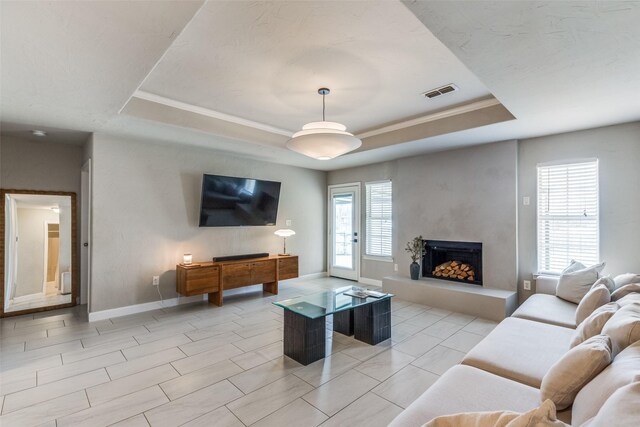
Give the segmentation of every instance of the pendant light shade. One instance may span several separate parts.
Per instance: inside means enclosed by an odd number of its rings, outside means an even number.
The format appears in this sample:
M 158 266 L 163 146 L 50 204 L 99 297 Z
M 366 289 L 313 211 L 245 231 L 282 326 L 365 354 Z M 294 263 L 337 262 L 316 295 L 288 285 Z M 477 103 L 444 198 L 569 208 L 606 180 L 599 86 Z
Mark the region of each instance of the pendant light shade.
M 323 121 L 309 123 L 303 126 L 302 130 L 294 134 L 286 144 L 289 149 L 319 160 L 329 160 L 359 148 L 362 144 L 361 140 L 353 136 L 354 135 L 346 131 L 346 127 L 339 123 L 325 121 L 325 106 L 324 99 L 325 95 L 329 94 L 329 89 L 321 88 L 317 92 L 323 96 Z

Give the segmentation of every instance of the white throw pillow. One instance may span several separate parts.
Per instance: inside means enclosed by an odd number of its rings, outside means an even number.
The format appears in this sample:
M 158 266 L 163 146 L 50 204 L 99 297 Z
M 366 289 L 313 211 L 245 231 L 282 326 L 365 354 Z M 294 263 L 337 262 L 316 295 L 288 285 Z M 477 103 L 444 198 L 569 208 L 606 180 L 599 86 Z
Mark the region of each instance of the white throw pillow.
M 603 263 L 579 270 L 561 274 L 559 278 L 556 290 L 556 296 L 573 303 L 578 304 L 598 279 L 601 272 L 606 264 L 603 261 Z
M 573 259 L 572 258 L 569 265 L 560 273 L 562 274 L 569 273 L 587 268 L 585 265 L 580 262 Z
M 628 284 L 633 283 L 640 283 L 640 274 L 630 273 L 624 273 L 626 274 L 621 274 L 615 277 L 614 281 L 616 285 L 616 289 Z
M 578 306 L 575 315 L 576 325 L 580 325 L 588 316 L 592 314 L 594 310 L 610 302 L 611 298 L 610 293 L 606 286 L 601 284 L 593 288 L 583 297 Z
M 614 426 L 619 427 L 637 427 L 640 423 L 640 405 L 637 404 L 640 402 L 640 382 L 634 382 L 618 389 L 608 398 L 595 417 L 580 426 L 583 427 Z
M 540 389 L 541 400 L 551 399 L 555 404 L 557 409 L 562 410 L 572 405 L 573 401 L 580 390 L 610 364 L 612 359 L 611 340 L 605 334 L 592 337 L 570 350 L 555 363 L 543 377 Z
M 640 293 L 640 283 L 632 283 L 630 284 L 624 285 L 612 292 L 611 297 L 611 301 L 616 301 L 632 293 Z
M 556 418 L 556 409 L 552 401 L 546 400 L 538 407 L 524 413 L 519 413 L 510 411 L 480 412 L 471 412 L 449 415 L 440 416 L 426 423 L 421 427 L 534 427 L 570 427 Z
M 610 277 L 612 276 L 603 276 L 598 279 L 592 286 L 592 288 L 593 288 L 601 284 L 605 285 L 609 291 L 610 292 L 614 292 L 616 288 L 615 283 L 615 281 Z
M 572 409 L 572 424 L 575 426 L 580 426 L 586 421 L 594 417 L 603 406 L 611 395 L 618 389 L 628 384 L 635 382 L 640 381 L 640 341 L 631 345 L 615 357 L 612 363 L 590 382 L 583 387 L 576 397 Z
M 602 333 L 608 335 L 612 341 L 614 351 L 616 354 L 623 350 L 630 345 L 640 340 L 640 303 L 636 302 L 622 306 L 609 320 L 603 328 Z
M 616 302 L 611 302 L 596 309 L 583 321 L 578 325 L 570 343 L 570 347 L 572 348 L 586 340 L 594 336 L 601 334 L 603 328 L 606 323 L 620 307 Z

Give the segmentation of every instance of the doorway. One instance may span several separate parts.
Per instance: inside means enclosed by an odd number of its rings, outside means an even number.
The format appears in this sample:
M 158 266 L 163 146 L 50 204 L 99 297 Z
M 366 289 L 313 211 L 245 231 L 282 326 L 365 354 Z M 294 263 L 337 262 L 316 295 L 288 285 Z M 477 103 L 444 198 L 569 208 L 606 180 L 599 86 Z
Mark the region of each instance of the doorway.
M 329 185 L 328 222 L 328 271 L 330 276 L 351 280 L 358 281 L 360 273 L 360 183 Z

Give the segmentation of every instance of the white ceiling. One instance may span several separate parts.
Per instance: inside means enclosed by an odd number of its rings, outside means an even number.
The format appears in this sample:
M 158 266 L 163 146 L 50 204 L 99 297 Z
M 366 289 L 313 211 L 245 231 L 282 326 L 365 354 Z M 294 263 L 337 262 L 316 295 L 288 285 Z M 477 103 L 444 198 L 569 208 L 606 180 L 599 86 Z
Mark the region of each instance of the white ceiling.
M 277 162 L 327 170 L 376 162 L 409 155 L 507 139 L 529 137 L 637 120 L 640 114 L 640 2 L 554 2 L 394 2 L 207 2 L 192 1 L 172 2 L 25 2 L 1 1 L 1 121 L 34 128 L 45 126 L 87 132 L 101 131 L 165 143 L 178 143 L 218 149 Z M 320 116 L 321 99 L 314 91 L 324 84 L 333 90 L 327 101 L 327 118 L 345 123 L 355 133 L 392 123 L 447 110 L 493 94 L 517 119 L 358 152 L 324 163 L 284 150 L 285 135 Z M 117 114 L 138 90 L 164 97 L 158 107 L 178 102 L 215 117 L 232 116 L 229 124 L 244 120 L 260 131 L 243 138 L 210 126 L 186 126 L 187 120 L 159 121 L 158 116 Z M 462 91 L 431 103 L 418 96 L 421 92 L 446 83 L 457 83 Z
M 489 91 L 402 3 L 393 1 L 343 2 L 308 1 L 304 2 L 227 2 L 213 1 L 205 4 L 169 49 L 141 86 L 142 91 L 271 126 L 294 133 L 307 122 L 321 120 L 321 97 L 316 93 L 319 87 L 329 87 L 332 92 L 326 99 L 328 119 L 344 123 L 352 133 L 357 133 L 454 105 L 489 96 Z M 425 91 L 455 82 L 461 91 L 430 100 L 420 95 Z

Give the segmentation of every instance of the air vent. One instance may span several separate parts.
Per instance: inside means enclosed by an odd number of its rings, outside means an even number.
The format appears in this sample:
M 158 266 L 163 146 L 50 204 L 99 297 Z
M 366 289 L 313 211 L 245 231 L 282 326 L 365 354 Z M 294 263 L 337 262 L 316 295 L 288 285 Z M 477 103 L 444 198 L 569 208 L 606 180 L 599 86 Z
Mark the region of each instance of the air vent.
M 435 98 L 442 95 L 453 92 L 458 90 L 457 86 L 454 85 L 454 84 L 451 84 L 435 89 L 423 93 L 423 96 L 430 99 Z

